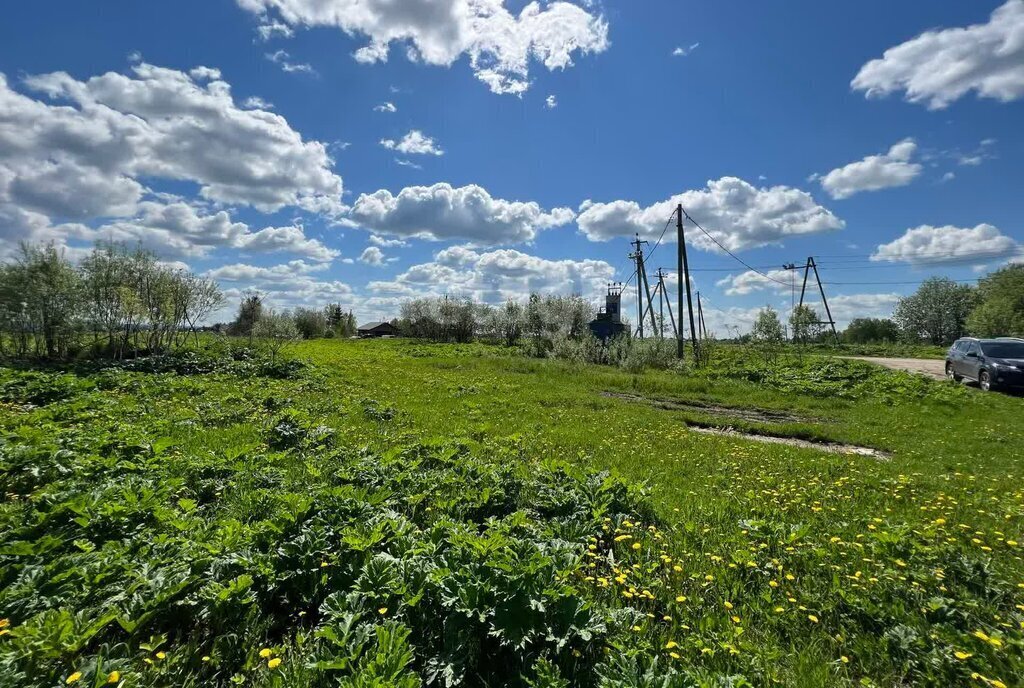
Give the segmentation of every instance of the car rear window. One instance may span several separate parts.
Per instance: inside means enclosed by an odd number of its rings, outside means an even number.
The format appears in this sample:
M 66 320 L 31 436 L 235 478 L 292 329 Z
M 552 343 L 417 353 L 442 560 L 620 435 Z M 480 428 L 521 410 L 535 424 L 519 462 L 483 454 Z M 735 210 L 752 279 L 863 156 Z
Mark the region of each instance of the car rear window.
M 1024 359 L 1024 342 L 989 342 L 982 345 L 985 355 L 996 358 Z

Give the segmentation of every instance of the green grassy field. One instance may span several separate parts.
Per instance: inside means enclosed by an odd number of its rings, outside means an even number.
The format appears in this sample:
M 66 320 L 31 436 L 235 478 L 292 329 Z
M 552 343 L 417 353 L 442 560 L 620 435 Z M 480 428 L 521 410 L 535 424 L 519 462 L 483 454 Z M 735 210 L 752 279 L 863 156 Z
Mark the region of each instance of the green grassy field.
M 1022 685 L 1024 667 L 1024 401 L 844 362 L 809 358 L 766 375 L 734 363 L 706 373 L 627 372 L 524 358 L 497 347 L 324 340 L 302 343 L 289 352 L 309 365 L 291 377 L 254 361 L 180 357 L 165 369 L 50 371 L 0 369 L 0 478 L 5 496 L 0 517 L 0 616 L 8 620 L 0 641 L 0 685 L 146 685 L 413 686 L 417 685 L 648 686 Z M 691 426 L 854 444 L 884 451 L 884 459 L 695 432 Z

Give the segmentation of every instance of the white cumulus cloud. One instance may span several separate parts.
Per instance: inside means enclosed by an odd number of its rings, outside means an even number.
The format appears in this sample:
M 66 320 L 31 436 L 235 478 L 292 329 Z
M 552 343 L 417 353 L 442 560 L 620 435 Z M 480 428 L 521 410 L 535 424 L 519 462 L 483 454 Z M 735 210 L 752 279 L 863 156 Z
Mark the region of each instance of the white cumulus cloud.
M 282 48 L 276 51 L 265 55 L 268 60 L 280 66 L 281 69 L 287 73 L 296 73 L 317 74 L 311 64 L 292 61 L 291 55 Z
M 633 236 L 636 232 L 649 241 L 658 239 L 677 204 L 681 203 L 690 216 L 729 250 L 741 250 L 777 243 L 788 237 L 841 229 L 845 224 L 827 209 L 817 204 L 808 192 L 785 186 L 757 187 L 737 177 L 724 177 L 708 182 L 704 189 L 687 191 L 663 201 L 644 207 L 634 201 L 623 200 L 601 203 L 587 200 L 580 207 L 577 223 L 581 232 L 594 242 Z M 718 250 L 711 241 L 691 225 L 687 231 L 687 241 L 705 250 Z M 665 233 L 664 241 L 675 241 L 674 227 Z
M 757 291 L 772 289 L 778 291 L 790 290 L 795 275 L 791 271 L 779 269 L 761 273 L 751 270 L 746 271 L 737 275 L 730 275 L 716 282 L 716 286 L 721 287 L 726 295 L 745 295 Z
M 437 144 L 433 138 L 425 135 L 420 130 L 410 130 L 401 140 L 397 141 L 390 139 L 384 139 L 380 141 L 380 145 L 390 150 L 394 150 L 405 154 L 428 155 L 440 156 L 445 153 Z
M 402 44 L 409 59 L 428 64 L 449 67 L 466 54 L 474 74 L 495 93 L 521 94 L 530 87 L 529 67 L 536 60 L 550 70 L 572 67 L 574 54 L 600 53 L 608 48 L 608 25 L 604 18 L 587 11 L 591 3 L 576 4 L 560 0 L 552 2 L 529 2 L 516 13 L 505 7 L 505 0 L 434 0 L 430 2 L 381 0 L 236 0 L 241 7 L 261 17 L 260 32 L 264 39 L 281 32 L 275 27 L 335 27 L 350 35 L 364 36 L 369 43 L 355 51 L 354 58 L 363 63 L 383 62 L 388 59 L 392 43 Z
M 886 154 L 873 155 L 830 171 L 819 179 L 822 186 L 833 199 L 844 199 L 864 191 L 871 191 L 908 185 L 922 172 L 922 165 L 910 161 L 918 148 L 913 139 L 908 138 L 892 146 Z
M 1012 238 L 1003 234 L 996 226 L 982 223 L 972 228 L 963 228 L 949 225 L 939 227 L 924 225 L 908 230 L 896 240 L 878 246 L 871 257 L 872 261 L 907 262 L 912 264 L 952 262 L 977 259 L 980 263 L 1009 257 L 1023 251 L 1024 247 Z
M 492 197 L 485 188 L 475 185 L 455 187 L 445 182 L 429 186 L 405 187 L 396 195 L 387 190 L 361 195 L 354 203 L 349 214 L 349 221 L 377 233 L 400 237 L 416 237 L 431 240 L 465 239 L 481 245 L 509 244 L 532 241 L 540 230 L 567 224 L 574 218 L 573 210 L 566 208 L 557 208 L 547 211 L 534 202 L 509 201 Z
M 191 74 L 138 63 L 129 75 L 111 72 L 82 81 L 62 72 L 27 77 L 25 87 L 50 99 L 39 99 L 14 91 L 0 73 L 0 199 L 60 218 L 82 219 L 89 216 L 119 216 L 129 214 L 144 190 L 139 178 L 195 182 L 204 198 L 229 204 L 244 204 L 271 211 L 290 205 L 312 210 L 336 210 L 341 207 L 342 181 L 333 168 L 324 143 L 304 140 L 280 115 L 260 109 L 241 109 L 233 100 L 228 83 L 218 80 L 197 82 Z
M 364 263 L 373 266 L 383 266 L 385 257 L 382 250 L 376 246 L 369 246 L 361 253 L 359 260 Z
M 883 56 L 864 64 L 851 84 L 854 89 L 864 91 L 868 97 L 879 97 L 902 91 L 907 101 L 926 104 L 929 109 L 942 109 L 973 90 L 981 97 L 1007 102 L 1024 97 L 1024 0 L 1010 0 L 994 11 L 986 23 L 954 28 L 931 30 L 885 51 Z
M 550 260 L 510 249 L 481 252 L 464 246 L 455 246 L 438 252 L 431 262 L 413 266 L 390 281 L 371 282 L 367 287 L 371 292 L 402 298 L 414 296 L 448 294 L 459 297 L 467 297 L 486 303 L 500 303 L 510 298 L 521 300 L 533 293 L 550 294 L 580 294 L 587 298 L 595 298 L 603 293 L 605 286 L 615 275 L 615 268 L 602 260 Z
M 678 57 L 683 57 L 687 56 L 691 54 L 700 46 L 699 42 L 692 44 L 688 46 L 678 46 L 673 50 L 672 55 Z

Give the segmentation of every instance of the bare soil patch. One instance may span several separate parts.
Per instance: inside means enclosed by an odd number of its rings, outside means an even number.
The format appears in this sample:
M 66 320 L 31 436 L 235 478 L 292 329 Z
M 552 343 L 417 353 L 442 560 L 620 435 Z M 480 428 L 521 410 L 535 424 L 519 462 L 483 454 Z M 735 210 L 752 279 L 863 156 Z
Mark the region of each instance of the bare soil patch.
M 843 356 L 839 358 L 863 361 L 883 366 L 891 369 L 920 374 L 935 379 L 945 379 L 945 362 L 941 360 L 905 358 L 892 358 L 857 356 Z
M 711 435 L 737 438 L 772 444 L 781 444 L 839 454 L 856 455 L 870 457 L 880 461 L 887 461 L 891 459 L 891 454 L 883 450 L 855 445 L 816 440 L 803 439 L 791 437 L 735 430 L 731 428 L 722 428 L 693 424 L 689 424 L 688 429 L 694 432 Z
M 660 409 L 668 410 L 697 412 L 719 417 L 728 420 L 739 420 L 762 423 L 815 423 L 814 419 L 782 411 L 749 407 L 729 407 L 699 402 L 684 402 L 672 399 L 655 398 L 632 394 L 605 391 L 602 396 L 647 404 Z M 828 441 L 802 438 L 759 431 L 745 431 L 714 424 L 691 420 L 686 420 L 688 429 L 698 433 L 751 440 L 764 443 L 781 444 L 833 453 L 864 456 L 887 462 L 891 457 L 889 452 L 874 448 Z

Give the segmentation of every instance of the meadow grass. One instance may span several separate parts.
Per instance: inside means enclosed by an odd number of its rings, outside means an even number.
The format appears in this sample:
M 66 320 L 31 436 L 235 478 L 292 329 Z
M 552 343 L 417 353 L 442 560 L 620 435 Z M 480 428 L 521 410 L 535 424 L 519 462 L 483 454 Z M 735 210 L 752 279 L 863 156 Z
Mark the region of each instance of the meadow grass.
M 326 468 L 315 462 L 315 433 L 330 434 L 334 453 L 388 455 L 398 446 L 459 446 L 475 460 L 530 477 L 564 461 L 584 471 L 608 471 L 644 488 L 651 512 L 603 518 L 570 576 L 589 606 L 614 611 L 601 638 L 600 679 L 580 672 L 567 685 L 866 685 L 1020 685 L 1024 664 L 1024 432 L 1020 399 L 926 382 L 844 361 L 853 371 L 870 370 L 856 393 L 835 392 L 828 381 L 796 393 L 789 379 L 760 384 L 706 371 L 629 374 L 618 369 L 523 358 L 510 349 L 478 345 L 432 345 L 400 340 L 355 341 L 319 340 L 297 344 L 289 354 L 309 362 L 311 368 L 295 379 L 233 374 L 192 375 L 92 372 L 69 376 L 88 390 L 37 408 L 11 402 L 3 419 L 5 467 L 16 449 L 88 427 L 107 427 L 123 443 L 161 447 L 151 461 L 176 463 L 184 476 L 245 464 L 245 484 L 208 498 L 230 513 L 251 514 L 261 461 L 286 473 L 289 494 L 301 495 L 303 480 L 312 484 Z M 859 445 L 887 451 L 888 460 L 694 433 L 688 422 Z M 5 538 L 15 532 L 18 492 L 27 500 L 51 499 L 59 474 L 18 486 L 9 476 L 3 521 Z M 233 674 L 258 685 L 321 685 L 305 674 L 259 673 L 256 659 L 250 673 Z M 781 423 L 729 418 L 721 407 L 783 411 L 794 418 Z M 564 685 L 537 667 L 535 675 L 487 685 Z M 717 406 L 715 411 L 665 409 L 643 402 L 645 398 Z M 306 442 L 302 460 L 275 458 L 297 432 Z M 301 632 L 278 640 L 298 657 Z M 10 386 L 26 374 L 6 369 L 2 377 Z M 15 616 L 13 603 L 0 596 L 0 613 Z M 813 370 L 830 362 L 810 360 L 794 369 Z M 140 678 L 126 685 L 162 685 L 157 678 Z M 0 555 L 20 565 L 10 544 Z M 409 665 L 425 676 L 419 655 Z M 186 508 L 203 501 L 190 493 Z

